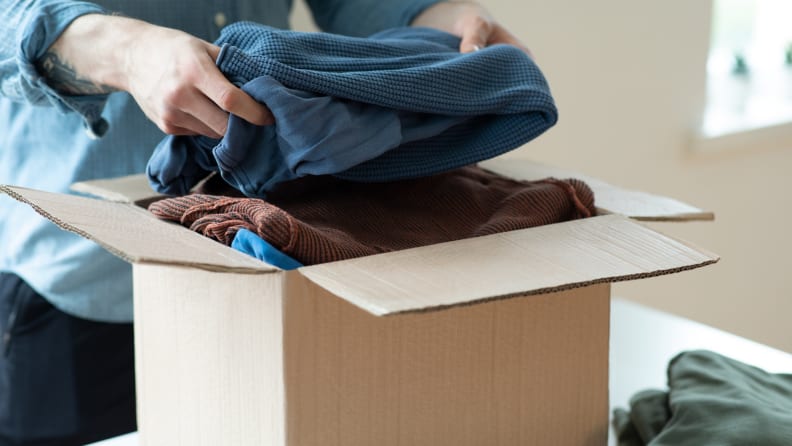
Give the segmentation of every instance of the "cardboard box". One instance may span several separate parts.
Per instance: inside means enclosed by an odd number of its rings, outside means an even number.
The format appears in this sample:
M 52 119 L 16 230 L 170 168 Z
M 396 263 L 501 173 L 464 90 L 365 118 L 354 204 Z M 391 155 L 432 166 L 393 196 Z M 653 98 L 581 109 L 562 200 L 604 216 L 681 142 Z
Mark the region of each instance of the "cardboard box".
M 712 215 L 671 199 L 621 189 L 584 176 L 526 162 L 510 160 L 486 163 L 484 167 L 523 179 L 576 176 L 590 182 L 603 216 L 302 268 L 286 273 L 181 227 L 158 220 L 132 203 L 151 194 L 140 178 L 81 184 L 75 188 L 101 195 L 117 202 L 7 187 L 1 190 L 32 206 L 61 227 L 90 238 L 134 265 L 135 321 L 139 424 L 143 445 L 187 445 L 358 446 L 605 445 L 608 431 L 608 360 L 610 283 L 692 269 L 718 261 L 716 255 L 653 231 L 629 218 L 668 220 L 712 219 Z

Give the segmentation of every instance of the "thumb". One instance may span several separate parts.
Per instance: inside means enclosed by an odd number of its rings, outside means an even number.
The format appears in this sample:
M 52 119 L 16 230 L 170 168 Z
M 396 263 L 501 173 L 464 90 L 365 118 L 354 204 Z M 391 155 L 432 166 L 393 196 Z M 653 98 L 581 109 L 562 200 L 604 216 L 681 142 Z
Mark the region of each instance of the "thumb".
M 486 46 L 490 36 L 492 28 L 492 25 L 486 20 L 479 19 L 474 21 L 463 29 L 462 38 L 460 45 L 460 53 L 468 53 L 482 49 Z

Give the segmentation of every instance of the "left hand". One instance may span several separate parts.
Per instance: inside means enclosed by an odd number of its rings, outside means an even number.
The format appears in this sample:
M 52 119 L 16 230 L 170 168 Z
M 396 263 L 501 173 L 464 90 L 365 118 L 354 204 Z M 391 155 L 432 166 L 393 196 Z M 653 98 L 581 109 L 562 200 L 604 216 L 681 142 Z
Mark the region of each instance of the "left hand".
M 529 56 L 533 57 L 532 52 L 511 33 L 493 19 L 491 15 L 480 5 L 472 2 L 452 1 L 444 1 L 431 6 L 425 10 L 414 19 L 411 25 L 435 28 L 454 34 L 462 39 L 459 50 L 463 53 L 471 52 L 493 44 L 511 44 L 525 51 Z

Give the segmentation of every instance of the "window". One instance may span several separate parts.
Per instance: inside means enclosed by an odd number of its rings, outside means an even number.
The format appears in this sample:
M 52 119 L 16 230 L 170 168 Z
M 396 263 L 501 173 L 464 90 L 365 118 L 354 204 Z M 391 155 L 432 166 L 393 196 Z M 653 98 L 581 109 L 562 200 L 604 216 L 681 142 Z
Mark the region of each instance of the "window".
M 707 105 L 701 131 L 703 138 L 712 138 L 732 133 L 745 132 L 767 127 L 776 127 L 781 126 L 792 125 L 792 24 L 792 0 L 715 0 L 713 4 L 713 21 L 710 52 L 707 67 Z M 784 132 L 792 136 L 792 126 Z

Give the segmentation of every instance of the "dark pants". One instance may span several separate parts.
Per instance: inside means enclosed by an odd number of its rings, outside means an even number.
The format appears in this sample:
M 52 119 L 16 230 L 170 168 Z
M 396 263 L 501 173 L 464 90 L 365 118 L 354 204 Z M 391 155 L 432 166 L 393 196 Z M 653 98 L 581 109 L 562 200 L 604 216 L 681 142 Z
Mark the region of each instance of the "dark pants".
M 3 336 L 0 348 L 0 446 L 60 446 L 81 445 L 136 430 L 133 336 L 132 324 L 95 322 L 73 317 L 55 308 L 15 275 L 0 273 L 0 332 Z

